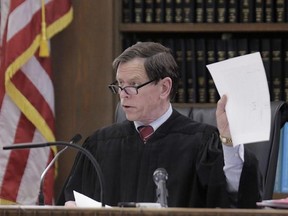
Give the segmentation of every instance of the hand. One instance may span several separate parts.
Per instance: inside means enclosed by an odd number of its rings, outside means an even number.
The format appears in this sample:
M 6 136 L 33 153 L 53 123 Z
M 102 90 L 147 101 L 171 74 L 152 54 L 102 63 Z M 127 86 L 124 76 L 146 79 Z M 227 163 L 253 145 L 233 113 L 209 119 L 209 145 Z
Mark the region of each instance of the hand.
M 227 96 L 225 95 L 224 94 L 220 100 L 219 100 L 217 104 L 216 115 L 217 126 L 220 134 L 221 136 L 231 138 L 230 127 L 229 129 L 229 124 L 226 113 L 225 109 L 227 102 Z
M 65 202 L 64 206 L 67 207 L 77 207 L 76 202 L 74 201 L 68 201 L 66 202 Z

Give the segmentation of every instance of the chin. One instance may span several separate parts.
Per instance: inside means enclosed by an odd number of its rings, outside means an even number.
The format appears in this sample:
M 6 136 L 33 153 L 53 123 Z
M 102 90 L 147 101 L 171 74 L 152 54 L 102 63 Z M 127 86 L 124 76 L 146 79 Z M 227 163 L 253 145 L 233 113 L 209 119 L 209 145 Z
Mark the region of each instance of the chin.
M 135 121 L 136 120 L 135 116 L 127 114 L 126 115 L 126 119 L 130 121 Z

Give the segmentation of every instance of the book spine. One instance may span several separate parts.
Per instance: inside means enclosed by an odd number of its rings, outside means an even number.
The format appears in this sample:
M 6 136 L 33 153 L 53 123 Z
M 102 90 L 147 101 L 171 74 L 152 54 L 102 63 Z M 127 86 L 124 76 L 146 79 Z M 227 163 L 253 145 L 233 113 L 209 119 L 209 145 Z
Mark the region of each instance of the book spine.
M 134 16 L 133 18 L 134 13 L 133 8 L 133 0 L 122 0 L 122 22 L 125 23 L 132 23 L 134 20 Z
M 216 53 L 215 59 L 216 57 L 215 62 L 218 62 L 223 61 L 228 58 L 227 55 L 227 43 L 228 39 L 217 39 L 216 44 L 216 50 L 215 55 Z M 213 89 L 214 97 L 214 103 L 218 103 L 216 102 L 220 99 L 220 95 L 219 95 L 214 82 L 214 80 L 212 85 L 212 82 L 211 80 L 210 87 L 212 89 L 214 84 L 214 91 Z M 233 51 L 236 51 L 236 47 L 235 50 Z
M 219 39 L 217 41 L 216 47 L 217 46 L 216 48 L 217 52 L 216 56 L 217 58 L 217 62 L 223 61 L 223 60 L 227 59 L 227 54 L 226 56 L 227 52 L 227 40 Z
M 229 60 L 229 58 L 233 58 L 237 56 L 237 43 L 236 39 L 228 39 L 227 42 L 227 52 L 226 56 Z
M 181 79 L 183 84 L 184 93 L 183 95 L 184 101 L 183 99 L 184 103 L 187 103 L 187 99 L 188 97 L 187 92 L 188 92 L 187 88 L 188 89 L 187 85 L 188 81 L 187 76 L 187 69 L 186 65 L 187 67 L 186 61 L 187 57 L 186 55 L 187 53 L 186 48 L 187 50 L 185 40 L 186 39 L 182 38 L 180 40 L 181 45 L 182 57 L 181 73 L 182 73 Z
M 240 22 L 243 23 L 249 23 L 254 21 L 254 1 L 252 0 L 240 0 Z
M 275 22 L 281 23 L 285 22 L 285 1 L 287 0 L 276 0 L 275 3 Z
M 206 67 L 206 72 L 208 80 L 208 102 L 211 103 L 216 103 L 219 98 L 218 95 L 216 87 L 213 79 L 207 68 Z M 213 39 L 207 39 L 206 42 L 206 60 L 207 64 L 211 64 L 216 62 L 216 51 L 215 40 Z M 226 53 L 226 50 L 225 51 Z
M 183 22 L 186 23 L 194 23 L 195 21 L 195 1 L 193 0 L 184 0 L 182 7 L 183 5 Z
M 205 22 L 210 23 L 215 23 L 216 21 L 216 4 L 215 0 L 206 0 L 205 7 L 205 11 L 206 17 Z
M 134 22 L 137 23 L 143 23 L 144 21 L 144 0 L 134 0 Z
M 282 90 L 283 92 L 282 85 L 282 78 L 283 80 L 282 73 L 282 48 L 282 40 L 278 38 L 279 39 L 272 39 L 271 46 L 272 52 L 271 50 L 272 55 L 271 59 L 271 71 L 272 91 L 271 100 L 274 101 L 278 101 L 282 100 Z
M 285 22 L 288 22 L 288 2 L 286 1 L 285 0 L 284 9 L 284 16 Z
M 165 7 L 165 22 L 168 23 L 173 23 L 174 21 L 175 13 L 174 0 L 166 0 Z
M 186 61 L 187 81 L 187 102 L 190 103 L 195 103 L 198 101 L 197 98 L 197 88 L 198 90 L 197 83 L 196 65 L 195 50 L 195 40 L 193 39 L 186 39 Z
M 246 38 L 240 38 L 239 40 L 238 38 L 237 45 L 237 52 L 239 56 L 244 55 L 246 55 L 248 52 L 248 39 Z
M 255 0 L 255 22 L 258 23 L 263 23 L 264 21 L 264 8 L 265 4 L 264 0 Z
M 181 76 L 179 80 L 178 87 L 178 92 L 176 100 L 179 103 L 185 103 L 186 101 L 186 96 L 187 88 L 186 81 L 187 83 L 186 74 L 186 63 L 185 65 L 186 59 L 185 46 L 184 39 L 175 39 L 175 58 L 179 68 L 180 76 Z
M 144 0 L 145 2 L 145 22 L 148 23 L 154 23 L 155 21 L 155 17 L 154 19 L 155 14 L 154 9 L 154 0 Z
M 183 13 L 183 0 L 175 0 L 175 1 L 174 5 L 175 3 L 174 9 L 175 7 L 175 13 L 174 22 L 177 23 L 182 23 L 183 21 L 184 16 Z
M 228 11 L 227 0 L 218 0 L 216 7 L 216 22 L 221 23 L 226 23 L 227 21 L 227 17 Z
M 250 53 L 259 52 L 260 52 L 260 40 L 257 38 L 250 38 L 249 41 L 249 49 Z
M 239 22 L 239 15 L 238 4 L 239 4 L 238 0 L 228 0 L 228 22 L 231 23 L 235 23 Z
M 206 72 L 205 49 L 205 39 L 197 39 L 196 42 L 196 69 L 197 77 L 198 93 L 198 97 L 199 103 L 206 103 L 208 102 L 207 97 L 207 81 Z
M 264 19 L 265 17 L 265 22 L 269 23 L 274 22 L 274 7 L 275 5 L 273 0 L 266 0 L 265 5 L 265 14 Z
M 164 23 L 165 19 L 165 0 L 155 0 L 154 10 L 155 12 L 155 23 Z
M 166 47 L 170 49 L 172 54 L 176 61 L 176 52 L 175 43 L 175 39 L 170 37 L 166 37 L 162 39 L 162 44 Z M 172 102 L 177 102 L 178 92 L 178 88 L 176 94 L 174 98 L 172 98 Z
M 263 63 L 265 70 L 266 75 L 269 88 L 270 95 L 272 95 L 271 78 L 271 48 L 270 39 L 266 38 L 262 38 L 261 41 L 261 55 Z
M 196 12 L 195 22 L 198 23 L 203 23 L 205 20 L 205 2 L 202 0 L 196 0 L 195 8 Z

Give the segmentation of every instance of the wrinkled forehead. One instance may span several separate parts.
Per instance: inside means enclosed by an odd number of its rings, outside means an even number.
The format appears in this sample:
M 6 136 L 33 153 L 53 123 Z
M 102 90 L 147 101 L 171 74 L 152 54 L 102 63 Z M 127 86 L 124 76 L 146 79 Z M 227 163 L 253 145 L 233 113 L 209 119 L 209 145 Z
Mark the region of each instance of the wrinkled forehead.
M 130 77 L 131 79 L 132 77 L 139 78 L 143 78 L 147 77 L 147 74 L 144 65 L 145 59 L 141 58 L 136 58 L 126 62 L 121 62 L 118 67 L 116 73 L 116 79 L 126 78 Z

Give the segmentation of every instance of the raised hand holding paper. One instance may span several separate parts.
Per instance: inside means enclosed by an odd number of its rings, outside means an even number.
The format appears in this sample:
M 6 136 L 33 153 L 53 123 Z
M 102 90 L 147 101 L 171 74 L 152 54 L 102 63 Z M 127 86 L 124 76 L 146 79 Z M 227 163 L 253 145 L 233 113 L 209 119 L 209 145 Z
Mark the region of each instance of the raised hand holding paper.
M 267 80 L 262 60 L 259 52 L 228 59 L 220 62 L 207 65 L 220 96 L 227 95 L 228 101 L 226 106 L 226 110 L 233 142 L 233 145 L 245 144 L 250 143 L 268 140 L 270 136 L 271 118 L 270 98 Z

